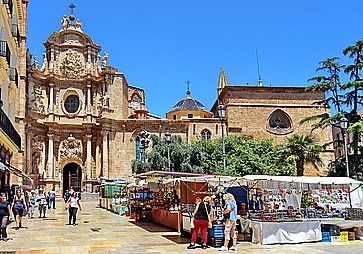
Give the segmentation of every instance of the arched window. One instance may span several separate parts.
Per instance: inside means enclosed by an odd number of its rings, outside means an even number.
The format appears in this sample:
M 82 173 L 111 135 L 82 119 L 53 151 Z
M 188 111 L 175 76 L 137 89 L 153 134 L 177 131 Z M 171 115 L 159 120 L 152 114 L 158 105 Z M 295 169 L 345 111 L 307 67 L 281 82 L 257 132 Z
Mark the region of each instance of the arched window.
M 135 92 L 131 97 L 131 101 L 130 105 L 134 110 L 139 109 L 140 105 L 142 101 L 142 100 L 139 94 Z
M 211 131 L 207 129 L 203 129 L 201 132 L 202 139 L 205 140 L 209 140 L 211 139 L 211 135 L 212 135 Z
M 278 134 L 286 134 L 292 132 L 292 121 L 290 117 L 287 113 L 280 109 L 277 109 L 270 115 L 268 121 L 267 130 L 273 133 Z

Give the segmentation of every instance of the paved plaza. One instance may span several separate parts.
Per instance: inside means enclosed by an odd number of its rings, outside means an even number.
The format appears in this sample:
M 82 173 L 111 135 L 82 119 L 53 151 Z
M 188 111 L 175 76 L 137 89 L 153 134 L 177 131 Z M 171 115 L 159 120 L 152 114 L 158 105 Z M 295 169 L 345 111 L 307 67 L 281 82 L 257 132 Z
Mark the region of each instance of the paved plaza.
M 14 223 L 9 225 L 9 234 L 12 240 L 5 242 L 0 242 L 0 253 L 30 253 L 35 254 L 42 253 L 60 253 L 64 254 L 73 253 L 81 254 L 86 253 L 151 253 L 155 254 L 160 253 L 222 253 L 213 248 L 206 250 L 199 249 L 195 250 L 186 250 L 188 239 L 180 238 L 177 233 L 156 225 L 149 223 L 142 223 L 137 225 L 126 217 L 122 217 L 97 207 L 97 201 L 83 201 L 83 211 L 79 213 L 78 220 L 78 226 L 71 226 L 65 225 L 67 222 L 67 214 L 63 207 L 63 204 L 59 200 L 57 209 L 49 211 L 45 219 L 26 219 L 23 225 L 29 228 L 27 229 L 14 230 Z M 240 243 L 238 253 L 253 253 L 260 254 L 287 253 L 291 254 L 314 253 L 335 253 L 339 254 L 348 253 L 357 254 L 363 252 L 363 242 L 356 241 L 349 243 L 318 243 L 287 245 L 279 245 L 265 246 L 248 243 Z

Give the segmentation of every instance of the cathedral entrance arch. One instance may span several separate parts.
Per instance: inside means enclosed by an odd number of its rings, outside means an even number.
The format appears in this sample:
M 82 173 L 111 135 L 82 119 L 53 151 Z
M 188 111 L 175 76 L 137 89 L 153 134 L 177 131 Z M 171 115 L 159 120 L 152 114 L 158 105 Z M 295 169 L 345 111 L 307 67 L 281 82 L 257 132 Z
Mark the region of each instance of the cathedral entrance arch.
M 82 172 L 81 167 L 78 163 L 70 162 L 72 163 L 67 163 L 63 168 L 63 193 L 68 189 L 72 189 L 77 192 L 78 192 L 82 190 Z

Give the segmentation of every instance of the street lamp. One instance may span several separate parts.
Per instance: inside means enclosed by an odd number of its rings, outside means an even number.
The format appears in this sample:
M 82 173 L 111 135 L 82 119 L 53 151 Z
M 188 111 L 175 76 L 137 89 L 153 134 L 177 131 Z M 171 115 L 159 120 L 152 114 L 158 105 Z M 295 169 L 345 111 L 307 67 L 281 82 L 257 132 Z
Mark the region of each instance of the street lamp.
M 141 158 L 142 162 L 145 162 L 146 156 L 146 150 L 149 146 L 150 140 L 150 134 L 145 131 L 143 131 L 139 134 L 140 140 L 140 148 L 142 156 Z
M 344 142 L 345 157 L 346 163 L 346 176 L 349 177 L 350 177 L 349 165 L 348 150 L 348 138 L 347 131 L 349 123 L 348 119 L 344 117 L 339 120 L 340 128 L 342 129 Z M 350 208 L 352 208 L 351 194 L 350 191 L 350 183 L 349 186 L 349 198 Z
M 225 176 L 226 174 L 226 162 L 225 151 L 224 134 L 224 123 L 226 119 L 226 107 L 223 105 L 221 104 L 217 106 L 218 116 L 221 122 L 222 140 L 222 145 L 223 163 L 223 170 Z
M 345 154 L 346 166 L 346 176 L 349 177 L 350 177 L 349 167 L 348 150 L 347 132 L 348 126 L 349 123 L 347 118 L 344 117 L 340 119 L 339 123 L 343 133 L 344 145 Z
M 171 136 L 170 132 L 166 132 L 165 135 L 165 139 L 167 144 L 167 148 L 168 152 L 167 150 L 168 162 L 168 168 L 170 172 L 171 169 L 171 165 L 170 154 L 170 150 Z

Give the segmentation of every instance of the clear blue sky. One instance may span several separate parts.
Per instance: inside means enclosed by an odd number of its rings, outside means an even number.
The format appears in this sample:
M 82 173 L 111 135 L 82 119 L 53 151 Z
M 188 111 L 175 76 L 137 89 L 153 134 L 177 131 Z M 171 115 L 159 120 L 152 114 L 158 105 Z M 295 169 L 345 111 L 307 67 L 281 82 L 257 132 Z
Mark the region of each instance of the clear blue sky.
M 283 0 L 275 1 L 267 0 L 253 1 L 231 0 L 106 0 L 75 0 L 71 1 L 59 0 L 31 0 L 29 6 L 28 48 L 40 59 L 44 49 L 43 44 L 52 31 L 60 29 L 60 20 L 64 14 L 70 15 L 68 5 L 72 2 L 76 5 L 75 16 L 83 21 L 83 28 L 103 50 L 109 52 L 109 63 L 125 73 L 128 83 L 145 88 L 148 109 L 152 113 L 163 116 L 177 101 L 185 96 L 186 81 L 190 79 L 192 95 L 210 108 L 216 98 L 216 88 L 220 66 L 224 67 L 230 84 L 257 84 L 258 79 L 256 64 L 255 49 L 259 50 L 260 66 L 264 84 L 301 86 L 307 84 L 306 80 L 315 74 L 314 70 L 320 60 L 336 55 L 342 57 L 341 50 L 363 37 L 363 25 L 361 11 L 363 2 L 358 0 L 342 1 L 321 0 L 299 1 Z

